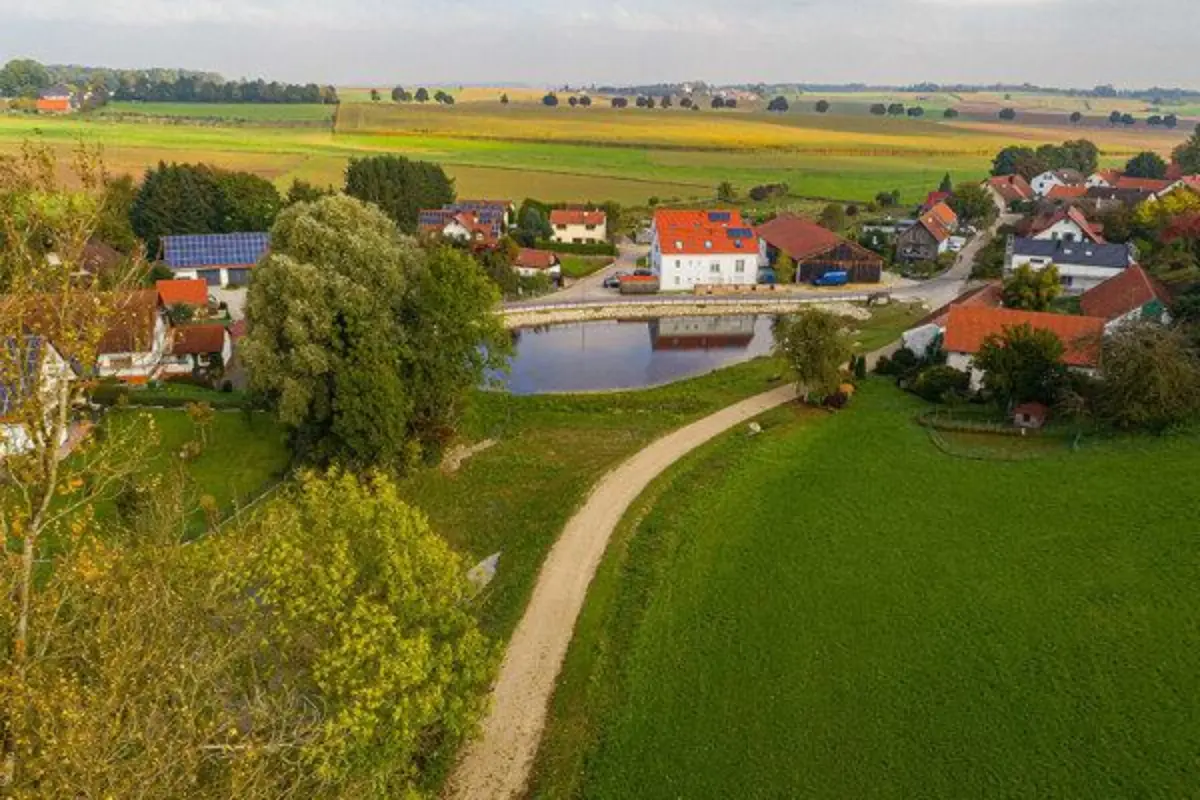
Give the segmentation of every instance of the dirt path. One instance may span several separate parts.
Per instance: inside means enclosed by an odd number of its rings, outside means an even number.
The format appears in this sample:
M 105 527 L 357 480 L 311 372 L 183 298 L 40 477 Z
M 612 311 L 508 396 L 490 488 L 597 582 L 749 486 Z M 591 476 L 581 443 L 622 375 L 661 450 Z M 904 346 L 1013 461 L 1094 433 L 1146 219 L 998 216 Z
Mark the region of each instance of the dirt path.
M 449 783 L 448 798 L 502 800 L 519 795 L 525 788 L 546 720 L 547 708 L 588 589 L 613 531 L 629 507 L 653 479 L 686 454 L 720 434 L 796 397 L 794 387 L 787 386 L 753 397 L 715 413 L 659 439 L 607 474 L 594 488 L 583 506 L 570 520 L 543 565 L 527 609 L 510 642 L 493 693 L 493 706 L 483 725 L 481 736 L 469 745 Z

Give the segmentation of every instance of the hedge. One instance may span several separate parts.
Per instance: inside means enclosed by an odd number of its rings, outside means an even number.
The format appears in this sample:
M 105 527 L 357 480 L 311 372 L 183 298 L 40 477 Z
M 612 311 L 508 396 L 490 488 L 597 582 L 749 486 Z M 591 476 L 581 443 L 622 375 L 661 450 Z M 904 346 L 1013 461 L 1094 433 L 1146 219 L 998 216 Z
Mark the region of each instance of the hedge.
M 254 408 L 254 403 L 249 396 L 241 392 L 219 392 L 210 390 L 180 391 L 167 391 L 151 388 L 132 387 L 120 384 L 102 383 L 93 390 L 90 395 L 92 402 L 102 406 L 115 406 L 122 405 L 148 407 L 183 408 L 192 403 L 205 403 L 215 409 L 239 409 Z
M 562 253 L 580 255 L 595 255 L 616 256 L 618 252 L 616 246 L 608 242 L 581 244 L 563 243 L 547 240 L 538 240 L 535 244 L 535 249 L 546 250 Z

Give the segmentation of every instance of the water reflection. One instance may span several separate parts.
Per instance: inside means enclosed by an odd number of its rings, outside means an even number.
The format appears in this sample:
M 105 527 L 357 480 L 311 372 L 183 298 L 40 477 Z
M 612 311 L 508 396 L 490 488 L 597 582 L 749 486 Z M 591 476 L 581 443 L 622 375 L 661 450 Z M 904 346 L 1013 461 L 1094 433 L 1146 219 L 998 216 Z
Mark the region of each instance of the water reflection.
M 602 321 L 527 328 L 513 333 L 515 351 L 511 371 L 501 382 L 515 394 L 631 389 L 667 383 L 769 353 L 773 344 L 771 316 L 720 316 L 670 317 L 650 320 Z

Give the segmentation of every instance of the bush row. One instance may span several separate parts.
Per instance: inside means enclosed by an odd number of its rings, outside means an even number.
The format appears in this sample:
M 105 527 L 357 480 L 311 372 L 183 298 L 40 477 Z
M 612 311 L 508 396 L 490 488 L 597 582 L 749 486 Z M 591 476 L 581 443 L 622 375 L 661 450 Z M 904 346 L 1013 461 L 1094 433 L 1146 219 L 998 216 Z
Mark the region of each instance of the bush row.
M 563 243 L 547 240 L 538 240 L 535 244 L 536 249 L 579 255 L 593 255 L 616 256 L 618 252 L 616 246 L 608 242 L 583 244 Z

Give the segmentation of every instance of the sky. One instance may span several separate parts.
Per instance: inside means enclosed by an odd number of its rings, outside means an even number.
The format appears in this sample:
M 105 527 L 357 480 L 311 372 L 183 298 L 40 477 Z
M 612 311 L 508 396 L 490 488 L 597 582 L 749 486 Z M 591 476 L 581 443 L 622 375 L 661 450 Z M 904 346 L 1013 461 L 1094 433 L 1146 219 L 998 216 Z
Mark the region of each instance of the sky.
M 178 67 L 216 71 L 226 76 L 351 85 L 525 83 L 537 86 L 644 83 L 701 80 L 717 83 L 779 82 L 903 84 L 921 81 L 944 83 L 1029 82 L 1046 86 L 1085 87 L 1108 83 L 1119 87 L 1180 86 L 1200 89 L 1200 64 L 1193 41 L 1200 19 L 1200 0 L 681 0 L 135 0 L 0 0 L 0 60 L 28 56 L 40 61 L 120 67 Z

